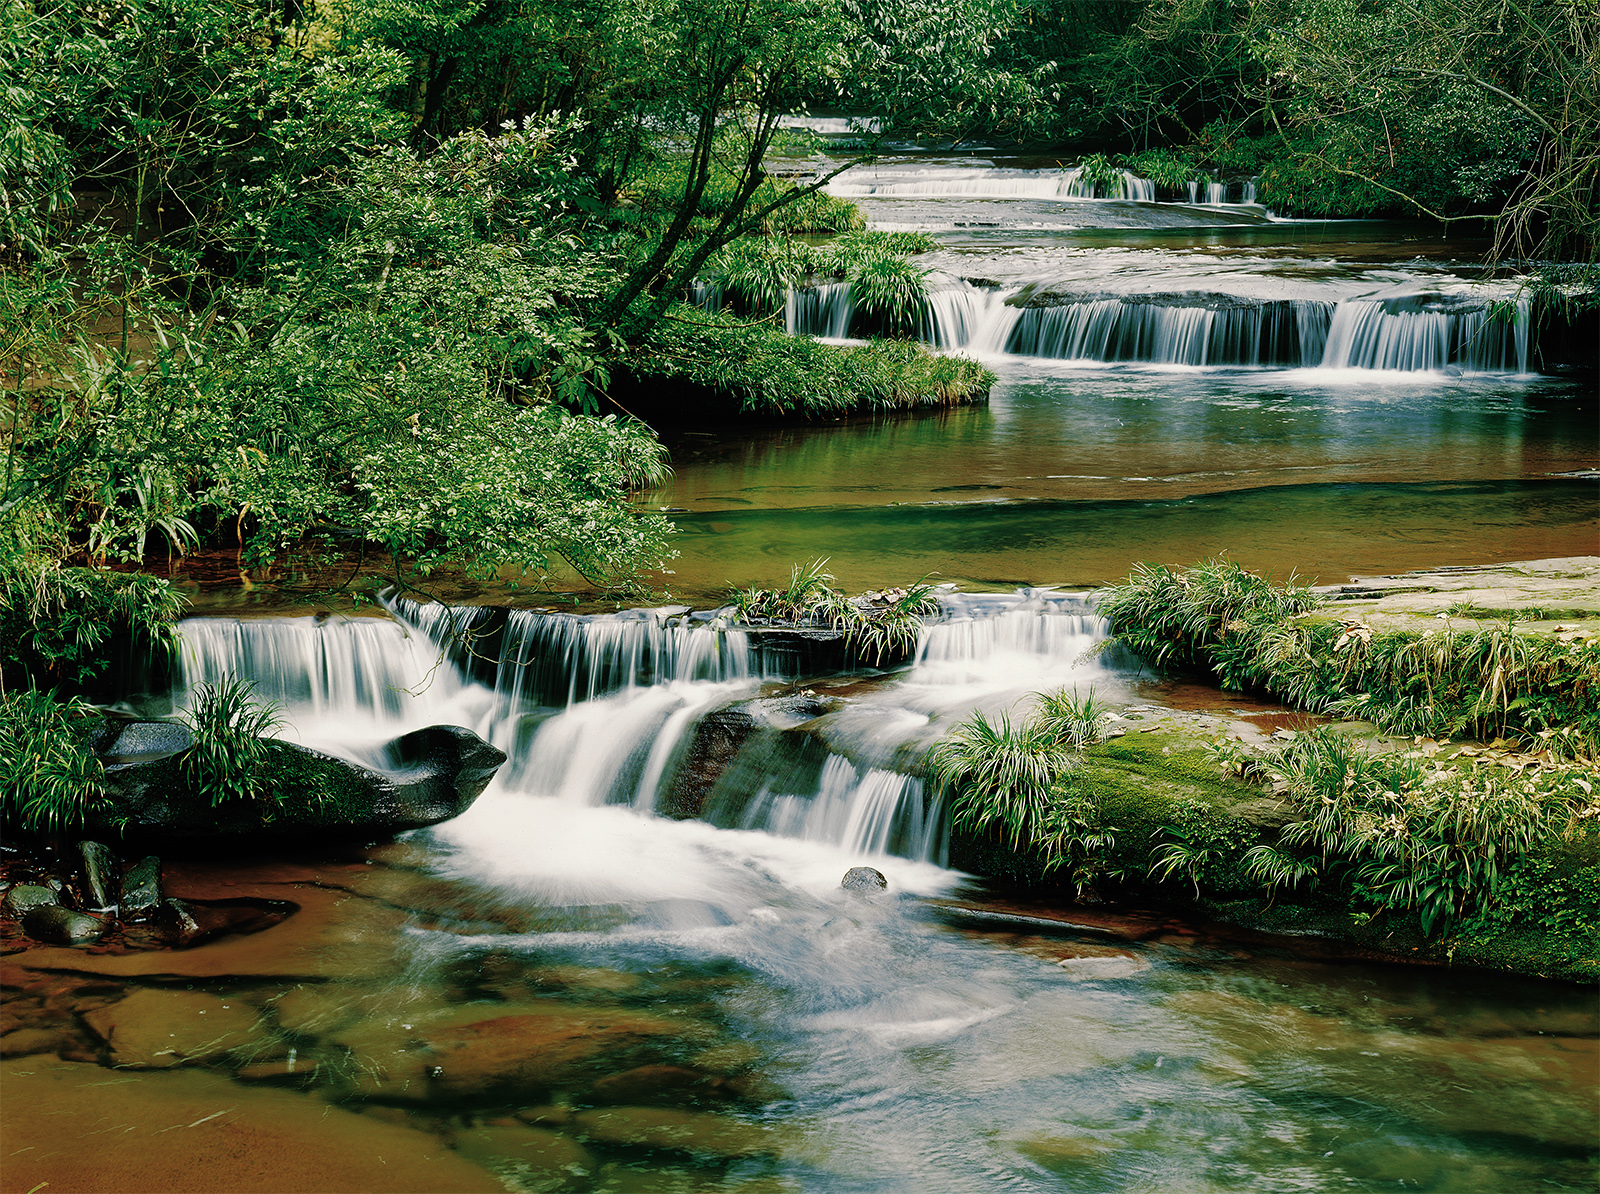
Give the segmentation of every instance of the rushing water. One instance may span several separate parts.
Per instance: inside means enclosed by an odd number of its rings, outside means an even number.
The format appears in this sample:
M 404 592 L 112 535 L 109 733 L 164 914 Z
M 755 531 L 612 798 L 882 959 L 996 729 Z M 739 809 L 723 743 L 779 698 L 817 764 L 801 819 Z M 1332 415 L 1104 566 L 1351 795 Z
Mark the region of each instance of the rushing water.
M 943 248 L 920 259 L 936 281 L 919 335 L 934 346 L 978 356 L 999 378 L 986 407 L 810 427 L 667 430 L 675 474 L 649 501 L 678 510 L 680 557 L 667 584 L 698 599 L 730 585 L 783 580 L 792 560 L 825 555 L 843 582 L 863 587 L 932 573 L 965 583 L 1108 583 L 1141 558 L 1183 563 L 1226 549 L 1251 566 L 1341 580 L 1352 574 L 1595 551 L 1595 472 L 1600 456 L 1592 378 L 1544 372 L 1527 311 L 1507 281 L 1482 279 L 1478 243 L 1428 239 L 1417 226 L 1392 222 L 1282 222 L 1254 204 L 1211 206 L 1084 197 L 1071 169 L 1034 161 L 902 154 L 841 175 L 831 188 L 863 205 L 873 226 L 931 231 Z M 837 338 L 859 333 L 847 283 L 828 283 L 790 296 L 789 329 Z
M 963 878 L 942 868 L 943 818 L 903 763 L 970 708 L 1006 708 L 1026 691 L 1056 684 L 1127 695 L 1117 659 L 1088 654 L 1102 631 L 1078 599 L 1030 589 L 1014 595 L 949 594 L 910 665 L 820 718 L 755 698 L 784 676 L 746 635 L 664 609 L 614 617 L 520 614 L 465 656 L 459 636 L 484 625 L 475 613 L 398 603 L 395 619 L 184 622 L 184 684 L 241 673 L 283 702 L 293 736 L 357 758 L 374 759 L 382 736 L 438 721 L 470 725 L 512 754 L 502 774 L 468 814 L 416 838 L 412 860 L 442 892 L 420 902 L 460 911 L 414 918 L 391 965 L 341 986 L 372 1023 L 420 1030 L 451 1011 L 494 1015 L 516 983 L 558 983 L 567 1007 L 664 1009 L 694 1025 L 696 1058 L 744 1050 L 743 1096 L 720 1111 L 769 1131 L 754 1152 L 593 1146 L 599 1168 L 511 1188 L 916 1192 L 1398 1189 L 1478 1191 L 1585 1188 L 1593 1175 L 1591 1091 L 1595 1065 L 1591 999 L 1565 986 L 1256 954 L 1157 917 L 1119 938 L 1034 920 L 956 921 L 933 898 L 956 893 Z M 702 718 L 728 706 L 768 712 L 699 821 L 654 815 Z M 888 874 L 891 894 L 866 901 L 838 890 L 842 872 L 865 862 Z

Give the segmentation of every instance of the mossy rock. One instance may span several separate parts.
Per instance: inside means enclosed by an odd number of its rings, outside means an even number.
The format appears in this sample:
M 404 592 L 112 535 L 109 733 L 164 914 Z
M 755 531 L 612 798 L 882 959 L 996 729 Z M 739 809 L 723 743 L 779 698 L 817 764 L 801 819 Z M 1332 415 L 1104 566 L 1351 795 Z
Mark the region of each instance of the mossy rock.
M 181 757 L 189 742 L 186 729 L 171 723 L 128 723 L 113 740 L 99 744 L 106 764 L 107 802 L 88 817 L 87 832 L 134 841 L 157 841 L 163 849 L 187 846 L 227 849 L 308 840 L 377 840 L 453 818 L 470 806 L 505 760 L 505 754 L 462 727 L 434 726 L 395 738 L 384 751 L 391 769 L 376 770 L 288 742 L 270 742 L 256 799 L 214 802 L 188 778 Z

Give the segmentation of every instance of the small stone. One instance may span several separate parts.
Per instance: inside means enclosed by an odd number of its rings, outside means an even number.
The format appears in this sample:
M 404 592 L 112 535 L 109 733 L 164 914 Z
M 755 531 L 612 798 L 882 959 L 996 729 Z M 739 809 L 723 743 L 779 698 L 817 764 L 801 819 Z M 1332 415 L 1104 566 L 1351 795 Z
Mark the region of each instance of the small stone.
M 302 1087 L 312 1085 L 317 1079 L 319 1064 L 314 1060 L 301 1060 L 289 1058 L 247 1065 L 236 1071 L 235 1076 L 240 1081 L 263 1084 Z
M 6 892 L 3 902 L 3 910 L 7 916 L 20 918 L 33 908 L 58 905 L 60 901 L 55 891 L 49 887 L 31 884 L 19 884 L 12 887 Z
M 33 908 L 22 917 L 22 926 L 25 933 L 36 940 L 53 944 L 70 945 L 88 944 L 98 940 L 106 930 L 106 924 L 97 917 L 68 910 L 57 905 L 47 905 Z
M 160 858 L 152 855 L 144 858 L 130 868 L 123 877 L 122 886 L 121 912 L 125 917 L 145 914 L 158 908 L 162 900 L 160 883 L 161 875 Z
M 888 887 L 887 879 L 880 871 L 870 867 L 853 867 L 847 871 L 842 880 L 841 887 L 845 890 L 860 894 L 874 894 L 881 891 L 886 891 Z
M 561 1127 L 570 1123 L 574 1112 L 568 1107 L 557 1104 L 546 1104 L 520 1109 L 515 1114 L 515 1118 L 523 1123 L 537 1127 Z
M 120 886 L 117 876 L 117 859 L 109 848 L 98 842 L 86 840 L 79 843 L 79 849 L 83 859 L 83 869 L 86 888 L 94 907 L 101 909 L 110 908 L 116 904 L 120 895 Z

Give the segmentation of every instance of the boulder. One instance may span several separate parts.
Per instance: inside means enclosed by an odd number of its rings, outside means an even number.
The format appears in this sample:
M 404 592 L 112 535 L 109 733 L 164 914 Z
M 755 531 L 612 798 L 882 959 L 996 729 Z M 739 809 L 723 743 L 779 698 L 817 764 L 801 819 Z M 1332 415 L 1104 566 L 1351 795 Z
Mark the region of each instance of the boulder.
M 703 810 L 706 799 L 740 749 L 759 724 L 750 713 L 736 709 L 721 709 L 707 714 L 696 723 L 690 744 L 681 764 L 674 772 L 671 786 L 661 799 L 657 809 L 662 815 L 678 819 L 697 818 Z
M 120 910 L 123 917 L 139 916 L 152 912 L 160 906 L 162 899 L 160 883 L 161 871 L 160 858 L 150 854 L 133 865 L 123 876 Z
M 37 941 L 61 945 L 80 945 L 92 943 L 102 937 L 108 925 L 98 917 L 72 911 L 57 905 L 45 905 L 32 908 L 22 918 L 22 928 L 27 935 Z
M 853 867 L 848 870 L 841 881 L 841 886 L 844 890 L 859 894 L 874 894 L 888 890 L 887 878 L 879 871 L 870 867 Z
M 595 1083 L 590 1094 L 591 1100 L 601 1103 L 678 1107 L 704 1102 L 725 1102 L 738 1096 L 728 1088 L 727 1079 L 676 1065 L 647 1065 L 603 1078 Z
M 461 726 L 432 726 L 400 736 L 384 747 L 382 769 L 371 768 L 291 743 L 275 742 L 264 772 L 264 799 L 232 801 L 216 806 L 187 780 L 178 758 L 193 741 L 186 727 L 169 723 L 137 722 L 126 725 L 103 748 L 108 802 L 90 821 L 90 830 L 140 841 L 160 841 L 165 848 L 252 848 L 293 841 L 374 840 L 439 823 L 459 815 L 481 794 L 505 759 L 504 753 Z
M 85 840 L 78 843 L 83 862 L 85 889 L 94 907 L 103 910 L 110 908 L 117 904 L 121 890 L 116 857 L 107 846 L 95 841 Z
M 19 919 L 32 909 L 59 905 L 59 897 L 52 888 L 33 884 L 17 884 L 7 890 L 2 904 L 5 915 Z

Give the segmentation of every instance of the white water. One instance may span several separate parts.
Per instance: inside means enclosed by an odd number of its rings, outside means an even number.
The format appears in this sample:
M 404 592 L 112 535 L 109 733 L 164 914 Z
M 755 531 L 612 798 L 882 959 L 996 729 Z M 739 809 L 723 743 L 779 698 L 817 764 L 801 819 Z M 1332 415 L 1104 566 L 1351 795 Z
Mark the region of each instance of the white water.
M 979 287 L 950 279 L 930 288 L 919 337 L 936 348 L 965 350 L 981 355 L 1017 355 L 1069 360 L 1211 366 L 1248 366 L 1428 372 L 1454 368 L 1473 373 L 1527 373 L 1531 313 L 1526 299 L 1518 302 L 1511 320 L 1492 320 L 1486 306 L 1427 309 L 1432 296 L 1405 293 L 1393 298 L 1234 300 L 1207 304 L 1181 295 L 1110 296 L 1038 307 L 1026 307 L 1025 287 Z M 785 323 L 789 333 L 838 338 L 847 335 L 854 314 L 849 283 L 833 283 L 790 292 Z
M 589 822 L 591 810 L 622 804 L 634 815 L 648 816 L 673 786 L 704 715 L 757 696 L 764 655 L 744 630 L 688 622 L 678 610 L 635 610 L 622 615 L 584 616 L 513 611 L 496 620 L 483 611 L 396 601 L 396 619 L 188 620 L 182 624 L 183 674 L 176 700 L 186 702 L 197 684 L 230 676 L 250 677 L 259 696 L 280 702 L 289 737 L 373 765 L 381 765 L 386 739 L 429 724 L 463 724 L 506 751 L 509 760 L 460 832 L 495 836 L 484 820 L 523 825 L 536 805 L 547 832 L 562 833 Z M 936 734 L 975 707 L 1007 707 L 1038 687 L 1111 681 L 1111 671 L 1082 657 L 1101 634 L 1098 620 L 1076 600 L 1031 592 L 1020 596 L 949 596 L 946 615 L 924 629 L 914 665 L 901 681 L 821 718 L 819 734 L 832 745 L 820 767 L 793 769 L 781 756 L 737 798 L 733 826 L 841 851 L 840 858 L 900 857 L 937 865 L 946 855 L 944 815 L 915 775 L 892 761 L 913 762 Z M 512 833 L 504 848 L 519 849 L 520 836 Z

